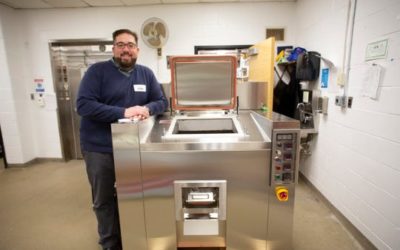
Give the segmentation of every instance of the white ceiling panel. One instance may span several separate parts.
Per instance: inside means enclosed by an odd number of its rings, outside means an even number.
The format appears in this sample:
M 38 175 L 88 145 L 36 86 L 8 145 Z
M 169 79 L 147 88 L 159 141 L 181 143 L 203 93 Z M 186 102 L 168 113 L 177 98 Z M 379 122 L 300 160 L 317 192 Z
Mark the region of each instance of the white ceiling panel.
M 124 6 L 125 4 L 120 0 L 84 0 L 87 4 L 93 7 L 98 7 L 115 6 Z
M 216 3 L 223 2 L 221 3 L 232 2 L 296 2 L 296 0 L 0 0 L 0 4 L 3 4 L 12 8 L 20 9 L 23 8 L 28 9 L 32 8 L 36 9 L 43 8 L 66 8 L 95 7 L 120 6 L 150 5 L 148 4 L 165 4 L 188 3 Z
M 161 0 L 120 0 L 127 5 L 141 5 L 156 4 L 160 4 L 162 3 Z
M 183 3 L 196 3 L 200 1 L 198 0 L 162 0 L 163 3 L 168 4 Z
M 238 0 L 241 2 L 295 2 L 298 0 Z
M 2 3 L 7 6 L 14 8 L 51 8 L 52 6 L 48 4 L 47 4 L 41 0 L 0 0 L 0 3 Z
M 213 3 L 228 2 L 239 2 L 239 0 L 200 0 L 200 2 L 205 3 Z
M 81 0 L 46 0 L 46 2 L 50 5 L 55 8 L 59 8 L 74 7 L 89 7 L 89 5 L 83 1 Z

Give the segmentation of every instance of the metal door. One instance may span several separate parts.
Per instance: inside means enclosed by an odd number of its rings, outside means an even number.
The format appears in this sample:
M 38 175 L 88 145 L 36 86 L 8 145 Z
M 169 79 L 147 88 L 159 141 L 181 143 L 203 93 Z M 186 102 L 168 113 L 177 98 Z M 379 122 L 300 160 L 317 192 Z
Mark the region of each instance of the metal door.
M 64 160 L 82 159 L 79 136 L 80 118 L 77 113 L 76 104 L 76 99 L 81 79 L 89 66 L 93 63 L 110 59 L 112 56 L 111 47 L 112 41 L 76 42 L 70 42 L 59 42 L 51 43 L 50 47 L 52 62 L 54 85 L 56 92 L 58 108 L 58 112 L 59 128 L 62 146 L 63 156 Z

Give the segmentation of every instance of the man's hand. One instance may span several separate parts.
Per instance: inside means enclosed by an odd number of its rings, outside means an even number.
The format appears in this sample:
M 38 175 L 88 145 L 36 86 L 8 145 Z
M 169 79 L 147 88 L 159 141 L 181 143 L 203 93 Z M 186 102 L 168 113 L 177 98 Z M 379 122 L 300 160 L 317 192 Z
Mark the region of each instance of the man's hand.
M 150 115 L 149 114 L 149 109 L 145 106 L 134 106 L 126 109 L 125 108 L 124 117 L 127 118 L 131 118 L 129 119 L 137 118 L 141 120 L 147 119 Z

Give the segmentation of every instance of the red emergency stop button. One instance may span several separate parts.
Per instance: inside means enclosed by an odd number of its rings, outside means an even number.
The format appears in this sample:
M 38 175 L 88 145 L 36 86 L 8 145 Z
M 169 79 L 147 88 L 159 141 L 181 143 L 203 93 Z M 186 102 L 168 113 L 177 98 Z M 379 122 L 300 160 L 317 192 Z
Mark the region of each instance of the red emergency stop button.
M 289 197 L 288 190 L 287 188 L 278 186 L 278 187 L 275 188 L 276 196 L 279 201 L 287 201 Z

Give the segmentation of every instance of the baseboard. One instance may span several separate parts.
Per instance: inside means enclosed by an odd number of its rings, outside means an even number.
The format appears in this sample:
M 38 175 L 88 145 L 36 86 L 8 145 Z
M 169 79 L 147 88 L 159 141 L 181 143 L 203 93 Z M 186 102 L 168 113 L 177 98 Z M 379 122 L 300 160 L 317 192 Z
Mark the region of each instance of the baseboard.
M 62 158 L 35 158 L 25 163 L 19 164 L 8 163 L 7 166 L 7 168 L 22 168 L 27 167 L 38 164 L 49 162 L 64 162 L 66 161 Z
M 370 240 L 365 237 L 344 215 L 318 190 L 301 172 L 299 172 L 299 176 L 303 182 L 312 189 L 312 190 L 316 195 L 328 208 L 336 217 L 342 224 L 352 235 L 359 243 L 365 250 L 377 250 L 377 248 L 372 244 Z

